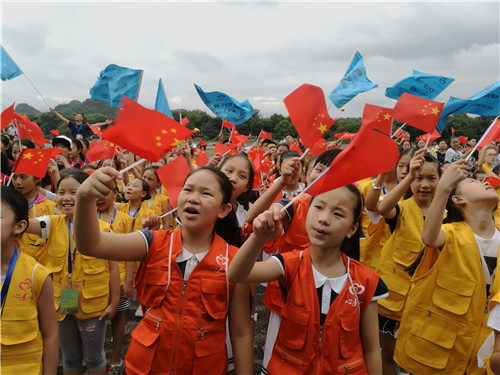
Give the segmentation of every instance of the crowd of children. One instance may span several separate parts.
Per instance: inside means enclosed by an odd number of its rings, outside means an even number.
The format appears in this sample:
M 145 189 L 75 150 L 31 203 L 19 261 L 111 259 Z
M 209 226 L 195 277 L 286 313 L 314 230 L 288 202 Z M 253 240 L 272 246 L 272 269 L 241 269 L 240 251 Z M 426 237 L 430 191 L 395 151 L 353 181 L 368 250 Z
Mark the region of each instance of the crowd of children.
M 259 139 L 252 147 L 228 155 L 214 154 L 205 166 L 196 166 L 197 149 L 189 139 L 156 163 L 142 163 L 125 173 L 119 171 L 138 160 L 124 150 L 116 152 L 112 159 L 89 162 L 81 113 L 72 122 L 53 111 L 74 132 L 74 139 L 56 135 L 51 144 L 62 151 L 50 161 L 45 178 L 10 172 L 23 148 L 36 148 L 30 140 L 13 140 L 2 134 L 2 185 L 2 224 L 2 262 L 1 369 L 3 374 L 57 374 L 59 350 L 64 374 L 119 374 L 126 368 L 127 374 L 254 374 L 255 285 L 263 284 L 269 322 L 261 374 L 500 374 L 500 278 L 496 277 L 500 240 L 498 203 L 500 192 L 482 179 L 497 176 L 498 151 L 493 143 L 464 161 L 473 144 L 463 147 L 456 136 L 433 147 L 401 141 L 399 161 L 388 172 L 314 196 L 301 193 L 343 152 L 337 143 L 318 155 L 312 155 L 289 134 L 282 143 Z M 175 214 L 157 169 L 179 157 L 184 158 L 190 169 L 177 198 Z M 131 298 L 136 293 L 143 318 L 133 331 L 125 358 L 120 357 Z M 111 320 L 113 342 L 111 358 L 105 358 L 106 321 Z

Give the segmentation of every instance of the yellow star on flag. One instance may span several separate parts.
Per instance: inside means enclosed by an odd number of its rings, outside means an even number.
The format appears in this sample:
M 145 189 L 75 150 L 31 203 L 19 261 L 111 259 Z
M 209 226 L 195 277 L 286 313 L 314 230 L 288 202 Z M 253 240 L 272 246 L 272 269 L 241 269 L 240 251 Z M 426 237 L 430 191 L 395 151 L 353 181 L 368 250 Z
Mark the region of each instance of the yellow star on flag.
M 179 140 L 174 137 L 174 142 L 169 145 L 173 146 L 176 146 L 182 142 L 182 141 Z
M 166 134 L 169 132 L 167 130 L 163 129 L 161 131 L 162 134 Z
M 388 120 L 392 117 L 388 114 L 390 113 L 386 113 L 384 116 L 385 121 L 386 120 Z
M 439 114 L 440 110 L 439 111 L 438 107 L 434 107 L 432 110 L 432 114 L 433 114 L 437 116 Z
M 23 155 L 23 159 L 31 159 L 33 156 L 33 154 L 32 154 L 28 152 L 29 153 L 27 153 Z
M 323 124 L 320 123 L 320 125 L 317 129 L 323 134 L 328 130 L 327 126 Z

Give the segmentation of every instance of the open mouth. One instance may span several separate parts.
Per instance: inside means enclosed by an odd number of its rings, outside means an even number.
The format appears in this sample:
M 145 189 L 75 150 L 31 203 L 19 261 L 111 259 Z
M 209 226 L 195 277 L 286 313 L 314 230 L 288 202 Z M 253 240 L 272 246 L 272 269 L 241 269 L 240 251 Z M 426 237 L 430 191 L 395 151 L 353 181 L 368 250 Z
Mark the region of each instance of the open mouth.
M 322 236 L 327 234 L 325 230 L 324 232 L 324 230 L 319 228 L 315 228 L 314 230 L 315 232 L 318 236 Z
M 193 215 L 199 214 L 199 212 L 196 208 L 190 207 L 188 207 L 184 209 L 184 212 L 188 214 Z

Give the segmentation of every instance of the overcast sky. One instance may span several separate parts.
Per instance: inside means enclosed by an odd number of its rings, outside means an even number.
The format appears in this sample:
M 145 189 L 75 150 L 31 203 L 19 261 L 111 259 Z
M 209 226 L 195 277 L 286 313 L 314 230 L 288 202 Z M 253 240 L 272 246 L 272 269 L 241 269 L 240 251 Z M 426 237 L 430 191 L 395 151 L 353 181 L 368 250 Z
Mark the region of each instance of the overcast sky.
M 246 99 L 266 117 L 274 113 L 287 114 L 282 99 L 303 83 L 318 85 L 328 94 L 341 79 L 355 49 L 363 55 L 368 77 L 379 87 L 369 92 L 360 94 L 345 106 L 344 117 L 360 117 L 365 103 L 392 107 L 395 101 L 384 96 L 386 88 L 412 74 L 412 70 L 452 77 L 456 80 L 435 100 L 446 101 L 451 97 L 468 98 L 488 85 L 499 80 L 499 2 L 267 2 L 113 2 L 101 3 L 79 2 L 6 2 L 2 3 L 2 45 L 52 106 L 75 99 L 82 101 L 90 97 L 89 90 L 102 69 L 112 63 L 144 71 L 138 103 L 153 109 L 159 77 L 162 78 L 171 109 L 207 109 L 195 91 L 193 83 L 197 83 L 206 91 L 222 91 L 241 101 Z M 2 109 L 15 103 L 27 103 L 42 111 L 48 110 L 26 78 L 21 76 L 2 83 Z M 331 104 L 329 113 L 333 116 L 338 112 Z

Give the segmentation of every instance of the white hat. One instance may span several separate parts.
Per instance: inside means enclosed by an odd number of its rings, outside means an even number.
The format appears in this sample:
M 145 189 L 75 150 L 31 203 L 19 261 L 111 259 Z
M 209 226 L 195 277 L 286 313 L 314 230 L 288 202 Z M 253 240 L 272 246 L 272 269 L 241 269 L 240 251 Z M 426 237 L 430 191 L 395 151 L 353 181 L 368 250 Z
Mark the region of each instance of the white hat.
M 55 142 L 58 141 L 57 143 L 61 143 L 63 144 L 71 150 L 72 148 L 72 142 L 70 138 L 66 136 L 62 135 L 59 135 L 52 140 L 52 143 L 53 147 Z

